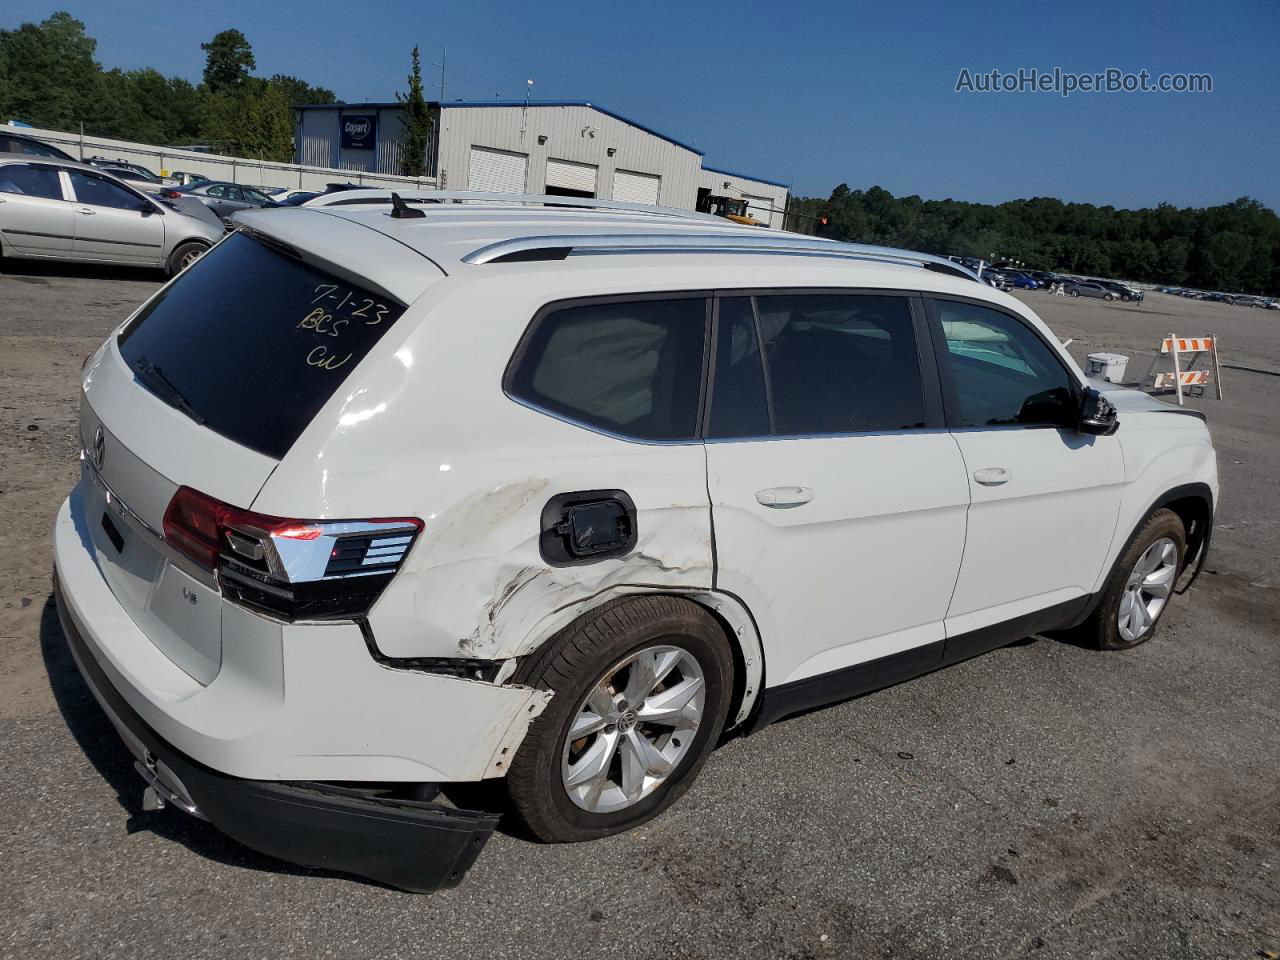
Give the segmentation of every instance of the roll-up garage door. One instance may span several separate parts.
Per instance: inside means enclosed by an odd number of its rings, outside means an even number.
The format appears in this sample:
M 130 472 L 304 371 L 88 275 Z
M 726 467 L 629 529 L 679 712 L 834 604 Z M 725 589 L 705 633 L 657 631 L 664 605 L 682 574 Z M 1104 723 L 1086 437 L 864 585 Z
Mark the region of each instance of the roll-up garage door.
M 597 173 L 598 169 L 595 165 L 552 159 L 548 159 L 546 171 L 546 184 L 548 188 L 558 188 L 583 192 L 595 197 L 597 188 Z
M 771 213 L 772 205 L 770 198 L 750 195 L 743 192 L 742 197 L 748 204 L 747 213 L 757 220 L 772 226 L 772 217 Z
M 468 183 L 468 190 L 479 191 L 522 194 L 526 192 L 527 164 L 527 154 L 477 147 L 472 147 L 470 153 Z
M 624 202 L 653 205 L 658 204 L 660 181 L 660 176 L 623 170 L 616 170 L 614 178 L 613 199 Z

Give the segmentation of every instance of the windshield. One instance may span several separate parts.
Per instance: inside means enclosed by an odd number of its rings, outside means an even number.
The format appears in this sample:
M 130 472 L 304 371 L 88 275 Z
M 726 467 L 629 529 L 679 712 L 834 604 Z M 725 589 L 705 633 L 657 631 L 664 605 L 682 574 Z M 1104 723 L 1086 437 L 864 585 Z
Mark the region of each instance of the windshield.
M 227 238 L 171 283 L 121 332 L 117 343 L 126 363 L 146 388 L 199 423 L 240 444 L 280 460 L 318 412 L 405 309 L 402 305 L 331 275 L 242 231 Z

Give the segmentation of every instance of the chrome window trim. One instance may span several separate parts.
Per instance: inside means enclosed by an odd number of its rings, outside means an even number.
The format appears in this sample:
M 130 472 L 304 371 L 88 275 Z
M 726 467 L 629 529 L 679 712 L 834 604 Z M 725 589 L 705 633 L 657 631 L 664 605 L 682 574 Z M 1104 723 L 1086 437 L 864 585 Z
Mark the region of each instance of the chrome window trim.
M 642 446 L 687 446 L 700 444 L 702 439 L 696 436 L 688 439 L 672 440 L 663 440 L 645 439 L 614 432 L 590 423 L 585 422 L 549 409 L 519 396 L 513 394 L 504 388 L 504 395 L 517 405 L 564 423 L 608 438 Z
M 705 438 L 701 443 L 712 444 L 772 441 L 805 440 L 855 439 L 880 436 L 887 437 L 933 434 L 947 434 L 954 432 L 944 427 L 920 427 L 889 430 L 857 431 L 834 433 L 817 433 L 773 435 L 756 435 L 735 437 Z

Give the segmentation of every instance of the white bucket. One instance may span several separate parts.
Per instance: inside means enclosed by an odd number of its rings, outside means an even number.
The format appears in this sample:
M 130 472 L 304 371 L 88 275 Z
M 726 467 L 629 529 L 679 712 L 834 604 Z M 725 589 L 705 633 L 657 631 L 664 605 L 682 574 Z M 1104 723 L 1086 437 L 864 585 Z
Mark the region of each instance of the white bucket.
M 1089 377 L 1115 383 L 1123 383 L 1129 358 L 1124 355 L 1109 353 L 1097 353 L 1088 355 L 1086 373 Z

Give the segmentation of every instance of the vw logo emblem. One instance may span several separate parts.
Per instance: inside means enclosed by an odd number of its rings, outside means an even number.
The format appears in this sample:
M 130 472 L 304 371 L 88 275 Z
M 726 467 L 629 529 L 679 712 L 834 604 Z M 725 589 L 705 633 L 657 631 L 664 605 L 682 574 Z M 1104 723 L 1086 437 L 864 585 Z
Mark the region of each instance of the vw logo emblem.
M 94 435 L 91 455 L 94 466 L 99 470 L 102 468 L 105 457 L 105 438 L 103 429 L 99 426 L 96 430 Z

